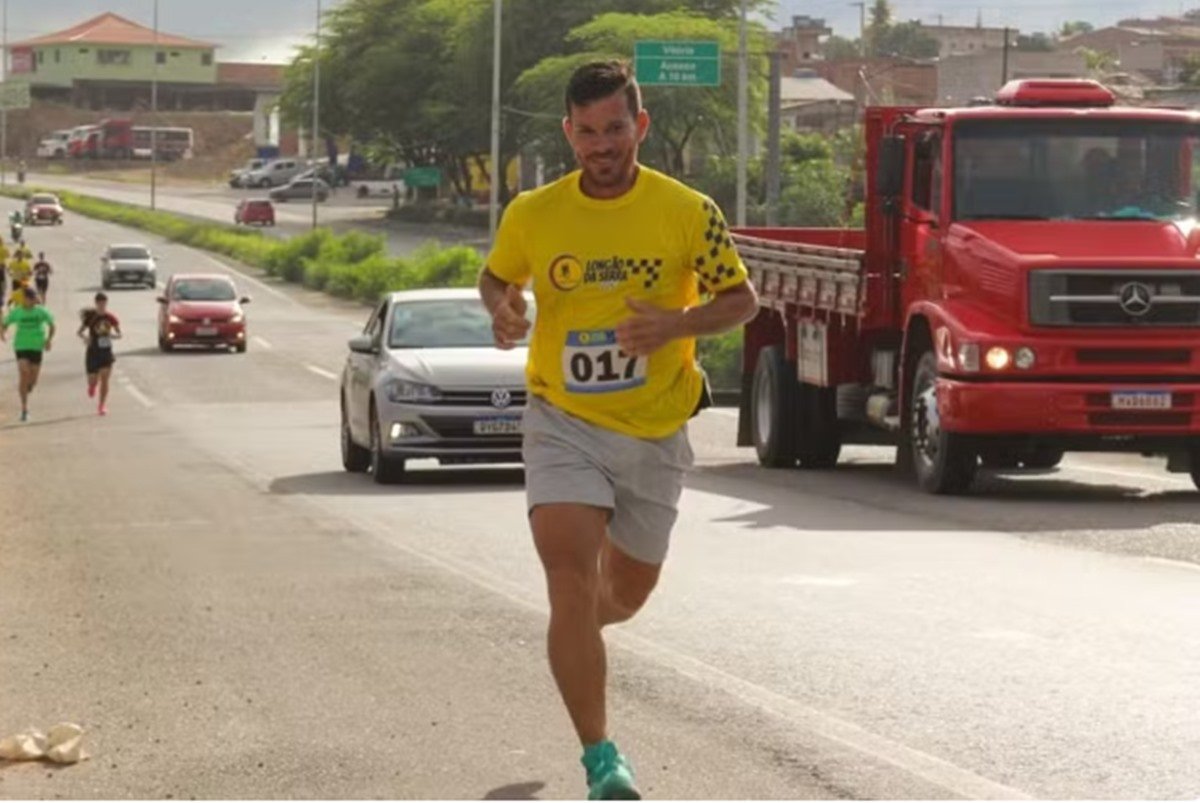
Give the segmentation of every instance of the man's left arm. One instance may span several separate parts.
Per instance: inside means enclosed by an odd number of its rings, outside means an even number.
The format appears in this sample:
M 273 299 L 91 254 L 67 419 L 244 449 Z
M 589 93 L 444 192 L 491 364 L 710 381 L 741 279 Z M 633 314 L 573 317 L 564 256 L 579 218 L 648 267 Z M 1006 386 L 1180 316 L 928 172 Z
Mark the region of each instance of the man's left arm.
M 758 306 L 757 292 L 747 280 L 718 293 L 706 303 L 681 310 L 666 310 L 646 302 L 630 298 L 626 303 L 633 314 L 619 324 L 616 329 L 618 343 L 624 352 L 632 356 L 643 356 L 651 354 L 674 340 L 720 334 L 747 322 L 757 314 Z

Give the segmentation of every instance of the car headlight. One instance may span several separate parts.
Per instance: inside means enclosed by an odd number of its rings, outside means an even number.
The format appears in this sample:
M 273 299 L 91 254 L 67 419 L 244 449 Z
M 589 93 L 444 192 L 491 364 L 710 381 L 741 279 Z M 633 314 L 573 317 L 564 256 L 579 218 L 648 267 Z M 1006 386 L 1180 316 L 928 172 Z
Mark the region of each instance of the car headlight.
M 386 387 L 386 394 L 390 401 L 400 403 L 424 403 L 435 402 L 441 399 L 441 393 L 439 389 L 433 386 L 425 384 L 396 379 L 389 382 Z
M 174 324 L 178 324 L 184 321 L 178 316 L 173 314 L 169 314 L 168 319 L 169 323 Z
M 242 323 L 245 317 L 243 313 L 236 313 L 230 318 L 230 322 L 235 324 Z

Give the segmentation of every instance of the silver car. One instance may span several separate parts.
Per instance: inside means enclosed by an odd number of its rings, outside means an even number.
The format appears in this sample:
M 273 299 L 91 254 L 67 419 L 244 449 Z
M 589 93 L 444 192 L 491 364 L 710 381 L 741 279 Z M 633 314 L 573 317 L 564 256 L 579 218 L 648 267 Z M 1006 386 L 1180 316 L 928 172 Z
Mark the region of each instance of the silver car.
M 314 179 L 299 177 L 285 185 L 272 190 L 267 194 L 272 201 L 283 202 L 290 200 L 311 200 L 315 191 L 318 201 L 323 202 L 327 200 L 329 193 L 329 185 L 320 179 L 316 179 L 314 188 Z
M 284 185 L 308 169 L 307 164 L 296 159 L 288 158 L 282 158 L 268 162 L 259 168 L 244 172 L 239 181 L 241 187 L 248 187 L 267 188 Z
M 403 476 L 408 459 L 433 458 L 444 464 L 521 462 L 522 418 L 526 401 L 525 378 L 526 346 L 503 352 L 494 348 L 490 317 L 474 289 L 444 289 L 401 292 L 389 295 L 372 314 L 361 335 L 352 339 L 341 381 L 341 449 L 345 470 L 355 472 L 371 471 L 377 484 L 397 483 Z
M 155 288 L 157 281 L 157 267 L 155 257 L 145 245 L 137 244 L 109 245 L 101 257 L 101 284 L 104 289 L 109 289 L 118 284 L 131 284 Z

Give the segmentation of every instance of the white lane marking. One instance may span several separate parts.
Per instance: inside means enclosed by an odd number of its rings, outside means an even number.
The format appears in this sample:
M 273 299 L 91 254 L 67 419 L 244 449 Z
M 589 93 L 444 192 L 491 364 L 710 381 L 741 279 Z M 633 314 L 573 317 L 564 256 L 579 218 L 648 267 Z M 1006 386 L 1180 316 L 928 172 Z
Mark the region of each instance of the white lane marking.
M 202 251 L 199 252 L 211 263 L 221 268 L 232 272 L 243 278 L 248 282 L 262 289 L 272 295 L 278 298 L 294 305 L 299 304 L 295 300 L 279 290 L 265 283 L 235 267 L 216 258 Z
M 727 408 L 710 408 L 708 412 L 725 417 L 737 419 L 739 417 L 739 412 L 737 409 Z
M 796 575 L 785 577 L 779 580 L 780 584 L 789 585 L 819 587 L 847 587 L 855 585 L 859 582 L 852 578 L 844 577 L 826 576 Z
M 330 380 L 338 380 L 338 375 L 320 367 L 310 364 L 306 364 L 305 368 L 309 371 L 314 374 Z
M 250 339 L 259 347 L 268 350 L 273 349 L 273 345 L 265 339 L 259 336 L 254 336 Z
M 1184 561 L 1168 558 L 1153 556 L 1146 556 L 1141 559 L 1147 562 L 1157 565 L 1165 566 L 1178 569 L 1182 569 L 1194 572 L 1200 572 L 1200 565 Z
M 1189 487 L 1194 484 L 1187 480 L 1182 480 L 1164 470 L 1161 474 L 1088 466 L 1077 462 L 1072 461 L 1063 464 L 1063 467 L 1074 471 L 1103 475 L 1107 475 L 1129 479 L 1154 482 L 1165 482 Z
M 122 377 L 118 380 L 120 385 L 143 406 L 149 409 L 154 406 L 154 402 L 135 386 L 127 377 Z
M 975 799 L 1028 800 L 1031 796 L 1019 790 L 981 776 L 947 761 L 874 733 L 854 723 L 812 708 L 784 695 L 753 683 L 722 669 L 644 637 L 616 631 L 609 638 L 610 642 L 677 672 L 701 684 L 736 697 L 767 714 L 789 722 L 823 738 L 869 756 L 946 790 L 959 798 Z M 388 545 L 429 563 L 542 616 L 548 615 L 545 606 L 524 596 L 521 587 L 469 563 L 431 553 L 388 538 L 380 534 L 376 523 L 361 514 L 343 514 L 349 522 Z

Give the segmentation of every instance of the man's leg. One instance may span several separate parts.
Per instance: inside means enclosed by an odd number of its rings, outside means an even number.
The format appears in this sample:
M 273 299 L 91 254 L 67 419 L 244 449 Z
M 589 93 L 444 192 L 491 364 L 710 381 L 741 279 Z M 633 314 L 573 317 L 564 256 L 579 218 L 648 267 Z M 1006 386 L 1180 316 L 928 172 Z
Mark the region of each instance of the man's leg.
M 22 412 L 27 412 L 27 407 L 29 391 L 29 379 L 31 364 L 26 360 L 18 360 L 19 376 L 19 393 Z
M 98 373 L 99 387 L 99 407 L 105 410 L 109 393 L 111 366 L 100 369 Z
M 629 556 L 609 538 L 605 538 L 600 555 L 598 621 L 601 627 L 626 621 L 638 612 L 643 606 L 658 582 L 662 566 L 641 561 Z
M 597 614 L 599 579 L 599 558 L 605 538 L 608 510 L 572 502 L 536 505 L 530 515 L 535 544 L 545 570 L 551 611 L 548 635 L 548 653 L 552 673 L 581 742 L 585 747 L 606 740 L 606 655 Z

